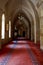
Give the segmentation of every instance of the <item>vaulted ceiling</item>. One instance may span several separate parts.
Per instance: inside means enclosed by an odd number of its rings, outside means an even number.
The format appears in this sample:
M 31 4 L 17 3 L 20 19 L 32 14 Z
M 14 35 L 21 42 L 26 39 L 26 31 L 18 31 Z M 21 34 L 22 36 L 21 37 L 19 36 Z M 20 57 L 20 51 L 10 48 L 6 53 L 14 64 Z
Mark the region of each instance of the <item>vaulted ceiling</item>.
M 3 9 L 7 3 L 13 1 L 12 3 L 13 5 L 14 1 L 16 2 L 16 0 L 4 0 L 0 0 L 0 8 Z M 33 0 L 35 1 L 31 0 L 34 2 L 32 3 L 36 2 L 36 4 L 38 0 Z M 22 0 L 17 0 L 17 1 L 21 1 Z M 16 4 L 17 3 L 15 3 L 15 4 Z
M 0 0 L 0 8 L 2 8 L 3 9 L 3 7 L 5 7 L 5 6 L 8 2 L 15 1 L 16 2 L 16 0 Z M 39 0 L 31 0 L 36 5 Z M 21 1 L 21 0 L 17 0 L 17 1 Z M 12 2 L 13 4 L 14 2 Z M 16 4 L 16 3 L 15 4 Z
M 12 17 L 13 20 L 15 14 L 20 10 L 23 10 L 29 18 L 30 20 L 33 20 L 31 19 L 32 17 L 36 17 L 34 15 L 36 13 L 35 11 L 39 11 L 37 9 L 41 4 L 43 0 L 0 0 L 0 9 L 2 9 L 4 11 L 6 10 L 8 12 L 9 15 L 10 16 Z M 31 17 L 31 18 L 30 18 Z

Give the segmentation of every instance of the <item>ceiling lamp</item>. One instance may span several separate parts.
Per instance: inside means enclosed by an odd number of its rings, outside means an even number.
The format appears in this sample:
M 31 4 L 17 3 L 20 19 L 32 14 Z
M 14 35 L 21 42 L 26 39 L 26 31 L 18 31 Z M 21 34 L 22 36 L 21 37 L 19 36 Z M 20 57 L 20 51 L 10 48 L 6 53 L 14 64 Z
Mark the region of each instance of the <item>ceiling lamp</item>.
M 19 16 L 18 18 L 19 20 L 23 20 L 24 17 L 23 16 Z

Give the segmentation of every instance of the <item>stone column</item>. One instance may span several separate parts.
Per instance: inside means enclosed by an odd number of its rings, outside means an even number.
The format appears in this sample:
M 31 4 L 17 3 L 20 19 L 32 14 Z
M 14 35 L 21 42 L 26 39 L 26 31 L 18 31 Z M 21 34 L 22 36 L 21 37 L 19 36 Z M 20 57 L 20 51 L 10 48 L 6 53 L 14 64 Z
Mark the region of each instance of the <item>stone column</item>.
M 40 20 L 40 49 L 42 49 L 43 51 L 43 9 L 41 9 L 41 13 Z
M 9 21 L 8 12 L 8 8 L 5 8 L 5 18 L 6 16 L 5 25 L 5 37 L 7 43 L 9 39 Z

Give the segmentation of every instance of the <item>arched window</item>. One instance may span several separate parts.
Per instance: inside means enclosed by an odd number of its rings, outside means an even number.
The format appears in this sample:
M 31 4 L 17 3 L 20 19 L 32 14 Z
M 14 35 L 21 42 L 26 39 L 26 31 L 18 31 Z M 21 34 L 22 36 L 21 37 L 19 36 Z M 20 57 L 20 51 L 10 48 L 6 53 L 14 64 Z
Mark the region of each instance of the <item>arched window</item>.
M 5 37 L 5 14 L 3 12 L 2 17 L 2 22 L 1 33 L 1 39 L 4 39 Z
M 11 21 L 9 21 L 9 38 L 11 38 Z

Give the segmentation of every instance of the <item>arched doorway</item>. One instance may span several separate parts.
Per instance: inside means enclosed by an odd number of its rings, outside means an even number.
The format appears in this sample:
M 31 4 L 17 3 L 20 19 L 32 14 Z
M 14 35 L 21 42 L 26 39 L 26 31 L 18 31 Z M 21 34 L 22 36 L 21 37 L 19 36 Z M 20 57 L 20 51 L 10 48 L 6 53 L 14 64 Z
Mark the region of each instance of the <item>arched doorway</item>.
M 30 22 L 22 13 L 18 13 L 18 14 L 15 19 L 13 23 L 13 39 L 18 38 L 16 37 L 21 37 L 31 40 L 31 26 Z M 25 24 L 25 22 L 26 22 L 26 23 Z

